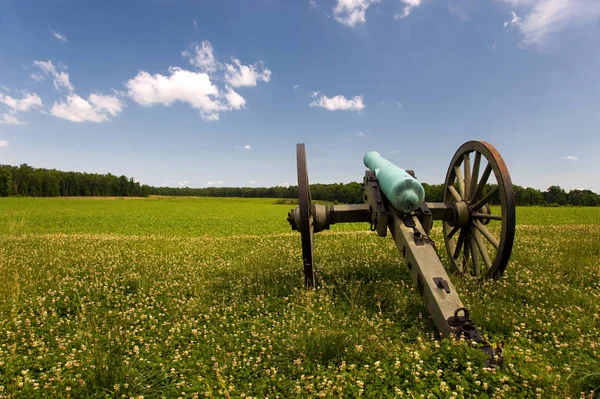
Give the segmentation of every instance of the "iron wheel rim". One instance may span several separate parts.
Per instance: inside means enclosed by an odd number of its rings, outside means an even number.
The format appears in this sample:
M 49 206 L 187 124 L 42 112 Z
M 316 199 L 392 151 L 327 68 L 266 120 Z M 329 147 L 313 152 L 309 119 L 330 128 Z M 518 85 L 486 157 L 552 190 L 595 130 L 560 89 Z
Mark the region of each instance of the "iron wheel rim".
M 313 213 L 307 168 L 305 144 L 297 144 L 297 163 L 298 185 L 298 191 L 300 218 L 300 227 L 302 246 L 303 267 L 304 275 L 304 282 L 306 287 L 314 287 L 315 283 L 314 268 L 314 236 Z
M 515 235 L 516 215 L 513 186 L 507 167 L 497 150 L 489 143 L 482 141 L 469 141 L 461 146 L 455 154 L 448 169 L 445 181 L 443 201 L 448 207 L 462 200 L 468 205 L 469 218 L 465 225 L 455 228 L 447 221 L 443 221 L 443 234 L 450 264 L 460 274 L 480 280 L 499 278 L 504 272 L 510 259 Z M 489 214 L 477 212 L 487 206 L 488 213 L 490 201 L 499 197 L 501 210 L 500 215 Z M 497 182 L 497 187 L 484 194 L 485 186 L 492 172 Z M 494 234 L 486 226 L 491 222 L 495 223 L 501 220 L 500 234 Z M 482 157 L 488 162 L 480 178 L 480 169 Z M 476 154 L 471 165 L 471 153 Z M 453 186 L 458 183 L 458 190 Z M 490 245 L 492 250 L 490 255 Z

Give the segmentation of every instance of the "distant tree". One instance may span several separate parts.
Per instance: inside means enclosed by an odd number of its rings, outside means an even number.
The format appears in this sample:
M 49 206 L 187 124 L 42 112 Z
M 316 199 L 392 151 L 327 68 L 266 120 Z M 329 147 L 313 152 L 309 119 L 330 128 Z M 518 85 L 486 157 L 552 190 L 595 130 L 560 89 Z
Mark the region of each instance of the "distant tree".
M 13 191 L 13 186 L 12 175 L 9 168 L 0 168 L 0 196 L 5 197 L 11 195 Z
M 552 204 L 567 205 L 567 196 L 565 190 L 558 186 L 551 186 L 543 195 L 545 200 L 547 204 Z

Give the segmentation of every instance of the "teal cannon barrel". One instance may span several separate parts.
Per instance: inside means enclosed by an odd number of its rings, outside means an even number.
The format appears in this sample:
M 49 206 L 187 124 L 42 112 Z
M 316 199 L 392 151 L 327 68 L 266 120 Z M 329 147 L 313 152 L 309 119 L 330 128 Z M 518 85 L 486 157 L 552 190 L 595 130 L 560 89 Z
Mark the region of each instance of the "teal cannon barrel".
M 424 191 L 423 186 L 403 169 L 398 167 L 382 157 L 378 152 L 370 151 L 364 157 L 364 163 L 370 170 L 374 171 L 382 191 L 393 207 L 402 212 L 408 213 L 417 208 L 424 202 Z

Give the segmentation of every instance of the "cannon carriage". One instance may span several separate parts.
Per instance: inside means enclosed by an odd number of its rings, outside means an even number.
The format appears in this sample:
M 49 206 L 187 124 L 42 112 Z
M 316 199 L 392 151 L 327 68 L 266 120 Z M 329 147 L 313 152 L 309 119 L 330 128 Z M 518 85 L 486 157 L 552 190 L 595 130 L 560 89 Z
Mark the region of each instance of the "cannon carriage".
M 497 367 L 502 363 L 502 350 L 498 345 L 495 349 L 482 337 L 462 302 L 443 265 L 429 236 L 434 220 L 442 221 L 444 241 L 450 266 L 459 275 L 480 281 L 499 278 L 509 263 L 515 232 L 515 203 L 511 179 L 502 157 L 491 144 L 481 141 L 469 141 L 461 146 L 452 158 L 446 175 L 442 202 L 425 202 L 423 187 L 416 178 L 414 171 L 401 169 L 374 152 L 367 153 L 363 159 L 367 169 L 363 181 L 364 203 L 348 205 L 322 205 L 313 203 L 310 194 L 305 145 L 297 144 L 297 162 L 299 205 L 288 214 L 288 220 L 293 230 L 300 231 L 305 287 L 315 287 L 314 238 L 316 233 L 329 229 L 331 224 L 362 222 L 369 223 L 371 230 L 385 238 L 389 231 L 410 272 L 412 278 L 441 337 L 465 338 L 475 341 L 489 357 L 486 366 Z M 490 203 L 499 203 L 499 213 L 492 213 Z M 496 183 L 489 188 L 490 176 Z

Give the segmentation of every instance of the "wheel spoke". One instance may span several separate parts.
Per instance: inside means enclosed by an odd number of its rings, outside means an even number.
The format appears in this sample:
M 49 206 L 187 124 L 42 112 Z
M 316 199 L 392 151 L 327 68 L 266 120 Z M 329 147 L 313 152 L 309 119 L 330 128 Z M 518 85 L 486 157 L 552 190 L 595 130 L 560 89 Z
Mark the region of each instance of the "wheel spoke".
M 454 227 L 446 237 L 449 239 L 453 237 L 460 228 L 461 227 L 455 226 L 457 227 Z
M 481 160 L 481 153 L 477 152 L 476 151 L 474 161 L 472 175 L 470 181 L 470 189 L 468 199 L 470 201 L 472 200 L 475 194 L 475 190 L 477 186 L 478 176 L 479 178 L 479 172 Z
M 502 216 L 500 215 L 496 215 L 481 213 L 473 213 L 472 216 L 473 218 L 478 219 L 500 220 L 502 220 Z
M 464 271 L 468 271 L 467 266 L 469 261 L 470 243 L 470 239 L 467 228 L 464 228 L 465 232 L 465 239 L 463 251 L 462 269 L 461 272 L 464 273 L 466 272 Z
M 459 166 L 455 166 L 454 169 L 459 190 L 459 192 L 461 199 L 465 198 L 465 184 L 463 176 Z
M 449 185 L 448 188 L 448 189 L 452 196 L 456 201 L 456 202 L 460 202 L 462 199 L 460 195 L 458 193 L 454 187 L 454 186 Z
M 487 204 L 490 199 L 496 195 L 499 191 L 499 187 L 497 185 L 494 189 L 489 192 L 475 204 L 470 208 L 474 210 L 477 211 L 484 205 Z
M 475 240 L 472 234 L 470 234 L 469 237 L 470 250 L 472 259 L 473 269 L 474 273 L 477 278 L 481 277 L 481 271 L 477 254 L 477 249 Z
M 497 251 L 499 247 L 499 243 L 498 241 L 489 231 L 485 226 L 483 226 L 479 220 L 475 220 L 474 219 L 473 224 L 482 234 L 494 247 Z
M 488 270 L 490 270 L 491 266 L 491 261 L 489 257 L 489 254 L 486 248 L 484 243 L 481 238 L 479 234 L 479 231 L 471 227 L 472 231 L 472 234 L 475 240 L 477 246 L 487 269 Z
M 443 190 L 443 201 L 456 212 L 465 212 L 464 205 L 468 207 L 468 214 L 448 215 L 444 216 L 443 235 L 450 265 L 459 273 L 479 280 L 500 277 L 508 265 L 515 235 L 515 197 L 512 183 L 506 165 L 497 150 L 488 142 L 472 140 L 465 143 L 456 151 L 449 164 Z M 469 220 L 467 224 L 462 223 L 467 215 Z M 501 206 L 491 208 L 492 203 Z M 456 220 L 452 226 L 451 216 Z
M 481 195 L 489 177 L 491 172 L 492 172 L 492 168 L 489 162 L 485 169 L 481 179 L 478 184 L 474 195 L 472 199 L 472 201 L 476 201 Z
M 466 231 L 465 229 L 461 229 L 456 245 L 453 256 L 454 259 L 458 259 L 460 254 L 461 246 L 462 248 L 465 239 Z
M 470 153 L 468 152 L 464 154 L 464 174 L 465 188 L 465 192 L 464 199 L 468 199 L 470 191 L 471 174 Z

